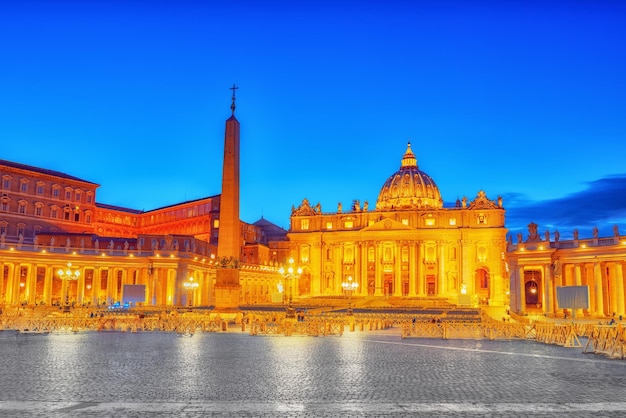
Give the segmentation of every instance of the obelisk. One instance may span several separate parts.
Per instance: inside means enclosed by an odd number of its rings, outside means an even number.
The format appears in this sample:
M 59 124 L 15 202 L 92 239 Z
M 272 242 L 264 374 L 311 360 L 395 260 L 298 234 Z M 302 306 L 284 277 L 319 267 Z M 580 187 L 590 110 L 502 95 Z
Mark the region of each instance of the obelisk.
M 223 164 L 222 187 L 220 202 L 220 211 L 215 292 L 215 310 L 230 311 L 238 309 L 241 289 L 239 278 L 240 230 L 240 202 L 239 198 L 240 192 L 240 125 L 235 116 L 235 93 L 238 88 L 234 84 L 231 90 L 233 91 L 231 109 L 233 114 L 226 121 Z

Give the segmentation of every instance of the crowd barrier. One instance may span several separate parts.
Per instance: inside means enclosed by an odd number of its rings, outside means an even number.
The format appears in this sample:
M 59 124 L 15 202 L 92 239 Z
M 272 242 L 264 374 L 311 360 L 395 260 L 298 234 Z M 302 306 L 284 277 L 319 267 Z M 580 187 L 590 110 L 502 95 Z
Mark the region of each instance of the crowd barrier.
M 237 315 L 235 319 L 227 320 L 209 311 L 155 311 L 119 312 L 107 310 L 95 310 L 79 309 L 61 313 L 58 309 L 34 310 L 6 309 L 0 316 L 0 330 L 12 330 L 22 333 L 78 332 L 85 331 L 114 331 L 131 332 L 152 331 L 175 332 L 183 334 L 193 334 L 197 332 L 224 332 L 235 327 L 254 336 L 271 335 L 341 336 L 347 328 L 348 332 L 385 330 L 396 327 L 401 329 L 401 338 L 474 339 L 501 340 L 532 340 L 546 344 L 553 344 L 565 347 L 582 347 L 579 337 L 588 338 L 583 352 L 597 354 L 618 359 L 626 359 L 626 331 L 621 324 L 607 325 L 588 322 L 557 323 L 543 322 L 502 322 L 463 311 L 453 315 L 441 315 L 436 317 L 416 314 L 377 314 L 373 313 L 348 315 L 330 312 L 299 313 L 297 318 L 285 318 L 285 311 L 246 311 Z
M 219 332 L 228 330 L 228 323 L 216 315 L 186 313 L 180 314 L 175 311 L 151 315 L 139 314 L 93 313 L 86 315 L 82 313 L 56 313 L 44 316 L 36 315 L 4 315 L 0 317 L 0 330 L 14 330 L 20 333 L 80 332 L 85 331 L 120 331 L 124 332 L 155 331 L 175 332 L 188 334 L 192 334 L 199 331 L 208 332 Z
M 585 347 L 583 351 L 586 353 L 591 353 L 604 355 L 610 358 L 626 359 L 626 329 L 620 324 L 616 325 L 599 325 L 595 326 L 588 339 Z

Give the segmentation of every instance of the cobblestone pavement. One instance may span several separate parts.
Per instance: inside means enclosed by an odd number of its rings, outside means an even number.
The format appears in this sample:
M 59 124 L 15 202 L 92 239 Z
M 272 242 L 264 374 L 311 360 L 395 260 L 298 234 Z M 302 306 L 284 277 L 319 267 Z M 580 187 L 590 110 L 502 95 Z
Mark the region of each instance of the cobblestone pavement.
M 401 339 L 399 329 L 389 331 L 345 333 L 342 337 L 310 337 L 252 336 L 242 333 L 199 333 L 192 336 L 155 332 L 137 333 L 105 332 L 29 335 L 0 331 L 0 417 L 166 417 L 243 416 L 247 417 L 432 416 L 511 416 L 626 417 L 626 362 L 583 353 L 581 348 L 568 348 L 525 341 L 492 341 Z

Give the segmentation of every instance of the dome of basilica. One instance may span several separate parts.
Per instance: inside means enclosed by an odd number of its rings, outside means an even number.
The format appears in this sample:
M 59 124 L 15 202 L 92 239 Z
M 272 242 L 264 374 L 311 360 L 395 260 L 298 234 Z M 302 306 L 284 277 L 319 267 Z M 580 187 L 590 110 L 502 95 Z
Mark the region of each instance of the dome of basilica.
M 437 186 L 431 177 L 423 171 L 419 170 L 416 158 L 411 149 L 411 145 L 409 141 L 407 149 L 402 159 L 400 170 L 390 176 L 381 188 L 376 205 L 376 210 L 390 210 L 399 209 L 399 210 L 432 208 L 434 209 L 443 207 L 443 200 Z

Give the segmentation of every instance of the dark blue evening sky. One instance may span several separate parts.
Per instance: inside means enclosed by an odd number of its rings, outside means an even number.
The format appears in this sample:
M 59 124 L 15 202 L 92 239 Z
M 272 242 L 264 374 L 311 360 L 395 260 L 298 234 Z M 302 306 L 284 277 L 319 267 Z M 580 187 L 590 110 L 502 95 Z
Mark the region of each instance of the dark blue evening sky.
M 466 195 L 471 201 L 481 189 L 493 200 L 502 195 L 510 232 L 526 231 L 527 223 L 538 222 L 540 231 L 559 229 L 562 239 L 570 238 L 575 227 L 587 238 L 596 224 L 606 236 L 616 222 L 626 235 L 626 3 L 613 1 L 228 1 L 0 1 L 0 158 L 60 171 L 100 184 L 97 202 L 147 210 L 220 193 L 224 123 L 230 115 L 230 85 L 238 84 L 236 115 L 241 124 L 241 218 L 248 223 L 263 217 L 286 228 L 292 208 L 306 198 L 326 211 L 336 211 L 338 202 L 368 201 L 373 209 L 381 185 L 397 170 L 409 140 L 422 169 L 436 181 L 447 204 Z

